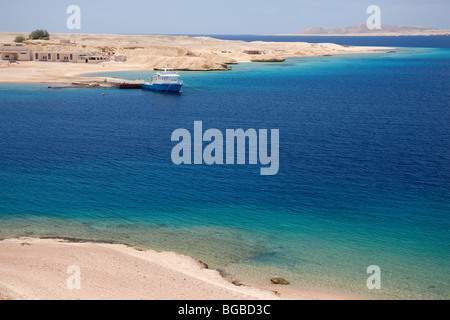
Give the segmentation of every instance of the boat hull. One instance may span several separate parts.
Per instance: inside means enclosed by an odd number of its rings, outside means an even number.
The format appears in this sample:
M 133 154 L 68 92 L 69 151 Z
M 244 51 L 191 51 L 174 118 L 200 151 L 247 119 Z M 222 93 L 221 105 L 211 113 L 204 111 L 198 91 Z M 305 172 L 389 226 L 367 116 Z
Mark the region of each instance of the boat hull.
M 183 85 L 181 84 L 142 84 L 142 89 L 147 90 L 157 91 L 166 92 L 171 92 L 180 93 L 182 90 Z

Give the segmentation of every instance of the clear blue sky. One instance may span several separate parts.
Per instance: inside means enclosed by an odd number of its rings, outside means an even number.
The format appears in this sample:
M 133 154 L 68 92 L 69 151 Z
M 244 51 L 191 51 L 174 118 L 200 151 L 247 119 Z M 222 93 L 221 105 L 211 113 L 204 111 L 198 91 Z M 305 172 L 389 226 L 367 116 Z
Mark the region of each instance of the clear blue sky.
M 73 32 L 66 28 L 66 21 L 69 15 L 65 11 L 70 4 L 78 5 L 82 10 L 81 33 L 134 33 L 157 34 L 270 34 L 293 33 L 308 27 L 321 26 L 326 28 L 343 27 L 365 22 L 369 16 L 366 12 L 367 7 L 374 4 L 380 6 L 382 13 L 382 23 L 405 25 L 427 26 L 450 29 L 450 0 L 341 0 L 226 0 L 222 1 L 206 0 L 121 0 L 76 0 L 70 1 L 31 0 L 3 1 L 0 8 L 0 31 L 31 31 L 39 27 L 55 33 Z

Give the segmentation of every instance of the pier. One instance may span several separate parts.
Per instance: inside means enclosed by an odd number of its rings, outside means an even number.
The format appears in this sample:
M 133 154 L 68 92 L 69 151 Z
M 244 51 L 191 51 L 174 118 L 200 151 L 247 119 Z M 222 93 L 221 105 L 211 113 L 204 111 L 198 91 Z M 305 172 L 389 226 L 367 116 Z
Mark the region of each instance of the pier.
M 139 81 L 135 81 L 119 79 L 109 80 L 105 79 L 104 81 L 99 81 L 95 80 L 91 81 L 87 81 L 73 82 L 69 86 L 47 87 L 50 89 L 79 88 L 106 88 L 129 89 L 142 89 L 142 83 Z

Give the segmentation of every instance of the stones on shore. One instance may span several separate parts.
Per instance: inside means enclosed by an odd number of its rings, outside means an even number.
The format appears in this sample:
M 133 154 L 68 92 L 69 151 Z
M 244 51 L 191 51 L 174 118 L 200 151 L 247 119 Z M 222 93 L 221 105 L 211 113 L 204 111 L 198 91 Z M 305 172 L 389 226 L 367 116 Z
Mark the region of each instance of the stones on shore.
M 285 62 L 285 59 L 280 57 L 255 57 L 251 59 L 251 62 L 259 62 L 263 63 L 276 62 Z
M 244 285 L 239 281 L 237 280 L 234 281 L 232 281 L 232 284 L 239 287 Z
M 199 264 L 202 269 L 204 269 L 208 270 L 209 268 L 209 266 L 205 263 L 201 261 L 198 261 Z
M 272 278 L 271 281 L 273 284 L 280 285 L 288 285 L 291 283 L 285 279 L 281 277 L 275 276 L 277 277 Z
M 97 81 L 90 81 L 88 82 L 74 82 L 73 81 L 72 86 L 86 88 L 96 88 L 101 87 L 101 83 Z M 103 87 L 111 87 L 110 85 L 106 85 Z
M 173 71 L 184 72 L 196 72 L 215 71 L 228 71 L 232 70 L 232 67 L 225 63 L 221 64 L 216 64 L 216 67 L 211 67 L 197 68 L 191 67 L 193 68 L 179 68 L 173 69 Z M 165 69 L 154 68 L 154 71 L 161 71 Z M 232 63 L 231 63 L 229 64 L 234 64 Z

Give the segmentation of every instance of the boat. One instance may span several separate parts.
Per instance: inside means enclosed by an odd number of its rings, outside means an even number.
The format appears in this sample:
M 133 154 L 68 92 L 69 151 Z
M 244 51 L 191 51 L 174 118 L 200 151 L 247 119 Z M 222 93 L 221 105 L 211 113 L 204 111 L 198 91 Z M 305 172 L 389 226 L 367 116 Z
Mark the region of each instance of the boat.
M 154 74 L 150 80 L 150 82 L 142 82 L 142 89 L 147 90 L 151 90 L 165 92 L 170 92 L 181 93 L 183 86 L 183 82 L 178 74 L 174 72 L 174 69 L 167 68 L 167 61 L 165 61 L 165 68 L 160 72 Z

